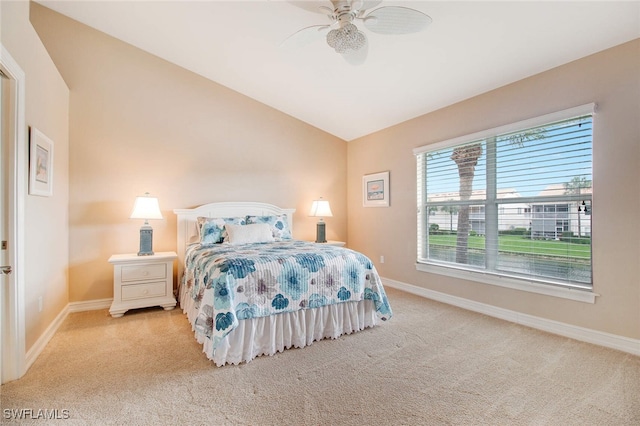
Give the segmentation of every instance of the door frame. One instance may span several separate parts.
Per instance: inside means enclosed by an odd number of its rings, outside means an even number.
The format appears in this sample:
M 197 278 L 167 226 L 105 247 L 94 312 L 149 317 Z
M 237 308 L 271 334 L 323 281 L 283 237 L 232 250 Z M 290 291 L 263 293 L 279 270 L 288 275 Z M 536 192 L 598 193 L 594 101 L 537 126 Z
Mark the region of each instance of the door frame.
M 19 378 L 26 373 L 25 281 L 24 261 L 25 257 L 25 229 L 24 225 L 27 173 L 27 128 L 25 118 L 26 93 L 25 88 L 26 77 L 24 72 L 5 47 L 0 42 L 0 69 L 11 81 L 9 93 L 10 99 L 9 114 L 12 130 L 8 139 L 10 156 L 6 163 L 10 169 L 2 178 L 8 179 L 7 186 L 8 240 L 10 242 L 7 254 L 14 273 L 7 276 L 6 295 L 1 311 L 2 330 L 0 334 L 2 341 L 2 352 L 0 356 L 0 382 L 5 383 Z

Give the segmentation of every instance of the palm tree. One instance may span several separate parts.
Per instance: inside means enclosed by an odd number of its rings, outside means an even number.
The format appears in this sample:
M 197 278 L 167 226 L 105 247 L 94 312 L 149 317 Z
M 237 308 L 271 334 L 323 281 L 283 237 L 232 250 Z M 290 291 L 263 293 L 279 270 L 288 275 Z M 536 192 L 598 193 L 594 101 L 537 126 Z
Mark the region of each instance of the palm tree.
M 483 153 L 482 142 L 477 142 L 455 148 L 450 158 L 457 164 L 460 181 L 460 188 L 459 193 L 461 202 L 469 200 L 472 194 L 472 186 L 475 173 L 475 167 L 479 159 Z M 469 216 L 470 206 L 462 204 L 458 216 L 457 240 L 456 245 L 456 263 L 461 263 L 466 264 L 468 260 L 468 239 L 470 227 Z M 527 142 L 546 138 L 547 129 L 543 127 L 525 130 L 527 131 L 506 135 L 503 140 L 507 140 L 510 144 L 522 147 Z
M 475 143 L 463 146 L 454 149 L 451 158 L 457 165 L 460 181 L 460 189 L 459 194 L 461 203 L 467 201 L 471 198 L 473 181 L 475 173 L 475 167 L 483 152 L 482 143 Z M 470 206 L 462 203 L 458 215 L 458 220 L 456 246 L 456 263 L 468 264 L 468 239 L 470 226 L 469 217 Z
M 592 188 L 592 181 L 587 179 L 583 176 L 575 176 L 568 182 L 564 183 L 565 194 L 572 195 L 580 195 L 583 188 Z M 577 216 L 578 220 L 578 238 L 581 238 L 581 221 L 580 214 L 579 211 Z
M 445 205 L 447 206 L 443 206 L 439 209 L 443 212 L 451 214 L 450 215 L 450 231 L 452 234 L 453 230 L 452 223 L 452 219 L 453 215 L 458 213 L 459 212 L 459 208 L 457 206 L 453 205 Z

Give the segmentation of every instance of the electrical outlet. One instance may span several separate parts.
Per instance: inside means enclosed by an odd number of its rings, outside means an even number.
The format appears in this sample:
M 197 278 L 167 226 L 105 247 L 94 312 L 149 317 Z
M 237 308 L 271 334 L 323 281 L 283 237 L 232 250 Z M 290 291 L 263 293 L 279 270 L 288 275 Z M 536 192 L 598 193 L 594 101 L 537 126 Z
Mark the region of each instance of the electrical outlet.
M 380 262 L 382 265 L 385 261 L 385 259 L 383 255 L 381 255 L 380 258 Z
M 38 308 L 39 312 L 42 312 L 43 306 L 43 300 L 42 296 L 39 296 L 38 299 Z

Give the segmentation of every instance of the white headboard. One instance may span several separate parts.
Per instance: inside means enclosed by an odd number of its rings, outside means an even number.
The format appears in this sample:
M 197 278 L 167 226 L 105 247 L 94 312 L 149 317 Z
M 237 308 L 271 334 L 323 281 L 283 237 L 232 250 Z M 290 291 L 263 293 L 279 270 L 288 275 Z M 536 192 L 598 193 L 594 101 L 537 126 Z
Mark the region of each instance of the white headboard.
M 188 244 L 195 242 L 198 236 L 197 223 L 197 217 L 241 217 L 249 215 L 274 215 L 287 214 L 289 228 L 293 233 L 293 215 L 296 209 L 284 209 L 270 204 L 255 202 L 220 202 L 207 204 L 191 209 L 176 209 L 172 211 L 177 215 L 177 245 L 178 263 L 177 278 L 181 279 L 184 266 L 185 251 Z

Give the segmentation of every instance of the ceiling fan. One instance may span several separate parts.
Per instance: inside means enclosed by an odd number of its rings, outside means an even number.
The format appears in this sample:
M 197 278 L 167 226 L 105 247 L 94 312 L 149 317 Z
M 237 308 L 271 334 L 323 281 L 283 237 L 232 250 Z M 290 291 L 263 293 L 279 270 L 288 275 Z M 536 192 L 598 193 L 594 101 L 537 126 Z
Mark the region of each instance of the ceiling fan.
M 380 34 L 407 34 L 417 32 L 426 28 L 433 21 L 429 16 L 417 10 L 405 7 L 395 6 L 385 6 L 373 9 L 380 4 L 383 0 L 334 0 L 308 1 L 289 1 L 289 3 L 309 11 L 326 15 L 331 22 L 323 25 L 314 25 L 300 30 L 288 37 L 280 45 L 284 47 L 300 47 L 324 37 L 328 45 L 343 56 L 349 63 L 360 64 L 365 61 L 368 51 L 368 41 L 365 33 L 361 31 L 355 23 L 360 22 L 370 31 Z

